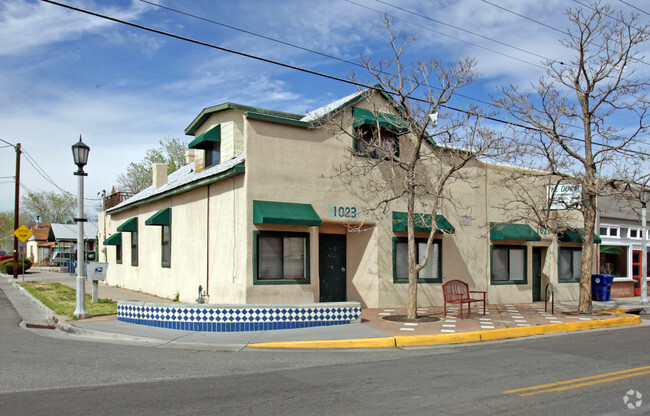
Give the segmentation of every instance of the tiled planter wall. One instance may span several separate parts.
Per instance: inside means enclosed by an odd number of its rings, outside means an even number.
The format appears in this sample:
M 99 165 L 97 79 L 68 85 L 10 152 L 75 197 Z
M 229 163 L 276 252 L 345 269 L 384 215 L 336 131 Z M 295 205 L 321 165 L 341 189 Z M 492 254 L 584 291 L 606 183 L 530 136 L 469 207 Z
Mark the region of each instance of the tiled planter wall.
M 359 302 L 322 303 L 293 305 L 213 305 L 165 303 L 151 303 L 132 301 L 118 301 L 117 316 L 119 321 L 131 323 L 172 329 L 215 332 L 252 331 L 300 328 L 347 324 L 354 322 L 360 322 L 361 307 Z

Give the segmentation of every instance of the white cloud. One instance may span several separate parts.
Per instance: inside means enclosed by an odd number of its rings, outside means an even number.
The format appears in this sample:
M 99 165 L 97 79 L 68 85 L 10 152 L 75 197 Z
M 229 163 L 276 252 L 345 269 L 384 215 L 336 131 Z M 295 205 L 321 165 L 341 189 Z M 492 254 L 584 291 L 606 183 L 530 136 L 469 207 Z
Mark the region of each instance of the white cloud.
M 116 23 L 43 2 L 24 0 L 13 0 L 0 4 L 0 56 L 22 55 L 36 52 L 38 49 L 54 43 L 77 39 L 89 33 L 98 33 L 107 28 L 115 27 Z M 91 2 L 77 2 L 75 5 L 122 19 L 135 19 L 143 13 L 144 7 L 139 2 L 133 3 L 129 9 L 121 9 L 113 7 L 105 8 L 100 8 Z

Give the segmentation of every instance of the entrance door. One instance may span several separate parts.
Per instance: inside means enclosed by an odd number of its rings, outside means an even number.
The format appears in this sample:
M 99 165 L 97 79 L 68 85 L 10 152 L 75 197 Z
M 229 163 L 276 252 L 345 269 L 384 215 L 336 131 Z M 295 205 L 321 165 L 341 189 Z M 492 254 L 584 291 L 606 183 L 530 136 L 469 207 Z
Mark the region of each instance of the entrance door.
M 541 277 L 542 265 L 542 248 L 534 247 L 532 250 L 532 292 L 533 302 L 542 300 L 541 296 L 542 290 L 542 281 Z
M 642 265 L 642 259 L 641 257 L 642 251 L 633 250 L 632 255 L 632 276 L 634 280 L 634 296 L 641 296 L 641 283 L 640 283 L 642 272 L 641 273 Z
M 319 271 L 320 293 L 320 302 L 333 302 L 346 301 L 346 236 L 335 234 L 319 234 Z

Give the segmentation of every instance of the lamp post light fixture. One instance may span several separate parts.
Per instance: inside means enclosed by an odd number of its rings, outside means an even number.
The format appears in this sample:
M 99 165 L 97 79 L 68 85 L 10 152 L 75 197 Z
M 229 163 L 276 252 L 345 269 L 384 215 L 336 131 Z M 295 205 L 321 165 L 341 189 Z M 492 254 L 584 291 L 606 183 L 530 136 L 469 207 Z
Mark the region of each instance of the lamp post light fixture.
M 641 214 L 642 232 L 641 271 L 641 297 L 640 302 L 644 304 L 648 304 L 647 293 L 647 285 L 648 271 L 647 256 L 648 258 L 647 249 L 647 241 L 648 233 L 646 223 L 646 206 L 650 199 L 650 190 L 644 187 L 641 192 L 640 196 L 640 200 L 642 204 Z
M 78 226 L 77 249 L 77 271 L 76 294 L 76 308 L 73 315 L 79 318 L 87 318 L 89 315 L 86 309 L 85 300 L 84 265 L 85 252 L 84 229 L 84 222 L 86 222 L 83 211 L 84 191 L 83 177 L 88 175 L 82 170 L 87 162 L 90 148 L 83 142 L 81 136 L 78 142 L 72 146 L 73 159 L 78 168 L 74 175 L 78 176 L 78 216 L 75 220 Z

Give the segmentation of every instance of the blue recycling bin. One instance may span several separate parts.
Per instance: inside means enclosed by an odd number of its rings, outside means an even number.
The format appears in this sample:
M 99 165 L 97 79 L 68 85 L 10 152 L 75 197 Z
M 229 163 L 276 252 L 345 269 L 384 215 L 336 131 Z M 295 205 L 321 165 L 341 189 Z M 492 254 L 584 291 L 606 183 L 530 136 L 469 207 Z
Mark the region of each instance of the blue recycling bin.
M 593 274 L 592 277 L 592 300 L 601 301 L 609 301 L 611 294 L 611 287 L 613 282 L 614 276 L 607 274 Z

